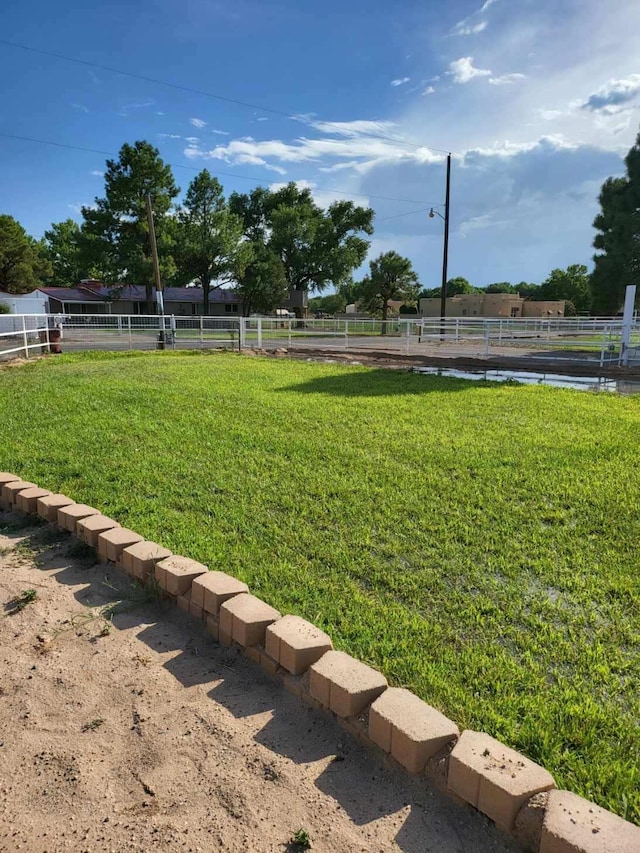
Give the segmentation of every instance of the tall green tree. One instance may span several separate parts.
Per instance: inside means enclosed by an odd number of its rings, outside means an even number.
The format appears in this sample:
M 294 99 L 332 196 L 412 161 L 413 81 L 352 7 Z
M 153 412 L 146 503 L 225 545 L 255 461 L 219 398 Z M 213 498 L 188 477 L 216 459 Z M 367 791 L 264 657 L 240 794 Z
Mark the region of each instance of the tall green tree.
M 82 234 L 80 226 L 70 218 L 61 222 L 52 224 L 51 228 L 45 231 L 43 241 L 44 256 L 48 259 L 52 267 L 52 278 L 56 286 L 72 286 L 84 278 L 90 277 L 91 273 L 87 265 L 82 248 Z
M 41 245 L 27 233 L 20 223 L 10 215 L 2 214 L 0 218 L 0 290 L 16 294 L 29 292 L 42 285 L 51 277 L 51 265 L 43 253 Z
M 253 254 L 251 245 L 243 237 L 243 221 L 238 215 L 231 213 L 226 202 L 220 182 L 205 169 L 196 176 L 189 186 L 184 202 L 178 212 L 176 224 L 176 242 L 174 256 L 177 267 L 177 279 L 187 283 L 195 280 L 203 288 L 203 308 L 205 316 L 209 311 L 209 296 L 212 282 L 228 283 L 242 274 Z
M 458 295 L 468 294 L 476 292 L 476 288 L 472 286 L 466 278 L 460 276 L 455 278 L 449 279 L 446 286 L 446 293 L 447 297 Z
M 594 258 L 595 267 L 590 280 L 593 311 L 598 314 L 616 314 L 622 306 L 626 285 L 634 283 L 640 284 L 640 133 L 625 159 L 625 177 L 610 178 L 603 184 L 599 197 L 601 210 L 594 220 L 594 226 L 597 231 L 593 244 L 596 251 Z
M 503 293 L 512 294 L 517 293 L 517 289 L 509 282 L 496 282 L 490 284 L 483 289 L 487 293 L 494 293 L 499 294 Z
M 339 285 L 349 280 L 350 275 L 365 259 L 369 243 L 362 235 L 373 234 L 373 210 L 360 207 L 349 201 L 334 202 L 325 211 L 315 203 L 309 189 L 299 187 L 294 183 L 290 183 L 274 193 L 259 187 L 248 195 L 232 193 L 229 202 L 231 210 L 242 218 L 246 236 L 267 246 L 282 262 L 289 289 L 301 291 L 321 291 L 330 284 Z
M 529 283 L 522 281 L 514 286 L 514 292 L 523 298 L 529 298 L 533 300 L 539 300 L 540 285 L 533 283 Z
M 539 294 L 536 294 L 537 300 L 565 300 L 565 312 L 567 316 L 577 313 L 590 313 L 591 299 L 589 288 L 589 274 L 586 266 L 579 264 L 574 264 L 564 269 L 554 269 L 539 288 Z
M 346 305 L 358 303 L 362 297 L 362 284 L 353 280 L 352 276 L 349 276 L 347 280 L 337 286 L 337 291 L 343 298 Z
M 309 300 L 309 309 L 315 313 L 320 313 L 335 314 L 344 312 L 347 304 L 346 300 L 342 293 L 336 291 L 336 293 L 323 296 L 318 296 Z
M 281 260 L 260 241 L 247 243 L 251 250 L 251 259 L 236 275 L 237 286 L 236 290 L 243 298 L 243 312 L 245 316 L 255 313 L 265 314 L 282 307 L 288 296 L 288 286 L 284 268 Z
M 155 147 L 145 141 L 137 141 L 132 145 L 126 144 L 122 146 L 117 160 L 107 160 L 105 176 L 105 197 L 95 199 L 95 207 L 83 207 L 83 249 L 91 263 L 103 271 L 103 277 L 117 290 L 124 282 L 145 286 L 147 313 L 154 313 L 152 292 L 154 281 L 146 208 L 146 196 L 151 195 L 161 275 L 164 280 L 169 280 L 175 275 L 173 225 L 168 215 L 179 190 L 175 183 L 170 166 L 164 163 Z
M 446 298 L 458 295 L 473 293 L 477 292 L 477 288 L 473 287 L 467 279 L 463 277 L 456 277 L 448 280 L 446 284 Z M 441 287 L 425 289 L 420 293 L 420 298 L 440 298 L 441 294 Z
M 390 300 L 399 300 L 408 305 L 416 302 L 420 288 L 417 275 L 413 269 L 410 260 L 393 251 L 389 251 L 380 255 L 370 262 L 370 274 L 362 280 L 363 302 L 372 313 L 381 314 L 382 318 L 382 335 L 386 334 L 389 305 Z

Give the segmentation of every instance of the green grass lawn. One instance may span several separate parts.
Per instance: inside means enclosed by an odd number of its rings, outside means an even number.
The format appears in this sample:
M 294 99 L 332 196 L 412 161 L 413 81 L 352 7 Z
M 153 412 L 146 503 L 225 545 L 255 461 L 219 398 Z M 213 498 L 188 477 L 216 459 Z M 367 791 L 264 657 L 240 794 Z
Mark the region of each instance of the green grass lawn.
M 233 354 L 135 354 L 63 356 L 0 372 L 0 467 L 90 503 L 149 538 L 247 581 L 254 592 L 285 612 L 299 613 L 329 632 L 336 645 L 382 669 L 393 684 L 407 686 L 465 727 L 485 730 L 548 767 L 560 784 L 640 823 L 640 667 L 639 594 L 640 400 L 539 387 L 490 384 L 369 369 L 244 357 Z

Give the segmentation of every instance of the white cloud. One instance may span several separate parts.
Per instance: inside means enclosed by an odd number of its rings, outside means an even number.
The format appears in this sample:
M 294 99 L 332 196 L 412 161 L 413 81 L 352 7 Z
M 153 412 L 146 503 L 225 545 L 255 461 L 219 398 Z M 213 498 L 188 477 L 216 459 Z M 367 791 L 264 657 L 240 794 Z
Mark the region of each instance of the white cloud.
M 156 111 L 156 115 L 160 116 L 164 116 L 167 114 L 163 111 Z
M 304 179 L 294 182 L 299 189 L 309 189 L 314 200 L 317 205 L 323 208 L 328 208 L 333 202 L 340 201 L 349 200 L 348 194 L 327 189 L 318 189 L 317 183 Z M 356 201 L 359 206 L 369 206 L 369 199 L 356 194 L 351 200 Z M 286 187 L 287 182 L 278 182 L 270 184 L 269 188 L 271 191 L 275 192 Z
M 188 158 L 218 159 L 231 164 L 245 164 L 258 165 L 278 171 L 277 167 L 270 164 L 273 160 L 283 163 L 301 163 L 312 164 L 325 171 L 334 171 L 350 169 L 363 173 L 376 164 L 412 161 L 419 163 L 439 162 L 442 157 L 425 147 L 405 144 L 403 140 L 364 134 L 364 128 L 371 125 L 378 131 L 383 123 L 377 122 L 356 121 L 337 127 L 328 122 L 329 131 L 342 138 L 312 138 L 303 137 L 287 142 L 277 139 L 257 141 L 249 137 L 231 140 L 227 145 L 219 145 L 212 149 L 206 150 L 192 145 L 183 152 Z
M 487 21 L 482 20 L 476 24 L 464 24 L 461 22 L 457 24 L 452 33 L 460 36 L 477 34 L 485 30 L 488 25 Z
M 486 12 L 498 1 L 496 0 L 486 0 L 480 8 L 465 18 L 455 24 L 450 34 L 459 36 L 472 35 L 481 32 L 487 27 L 488 23 L 485 19 L 473 23 L 473 21 Z
M 191 136 L 189 137 L 185 137 L 185 141 L 191 145 L 194 145 L 199 142 L 199 137 Z
M 553 109 L 539 109 L 538 114 L 546 121 L 551 121 L 560 117 L 565 113 L 561 110 Z
M 189 119 L 190 124 L 195 127 L 199 129 L 201 129 L 205 127 L 206 123 L 205 121 L 201 119 L 196 117 L 193 117 Z
M 119 115 L 126 117 L 132 112 L 137 110 L 146 108 L 155 105 L 155 101 L 151 99 L 140 103 L 135 103 L 125 104 L 120 111 Z
M 488 82 L 493 85 L 507 85 L 512 83 L 526 78 L 526 75 L 519 73 L 510 73 L 495 77 L 490 77 Z
M 207 151 L 200 148 L 194 143 L 190 143 L 183 153 L 189 159 L 218 159 L 233 165 L 248 165 L 259 166 L 282 175 L 286 174 L 286 169 L 278 165 L 271 164 L 256 152 L 259 144 L 252 141 L 242 140 L 234 140 L 227 146 L 218 146 L 214 149 Z
M 568 141 L 560 134 L 551 134 L 532 141 L 516 143 L 507 140 L 488 147 L 480 147 L 468 149 L 465 153 L 461 165 L 466 166 L 473 163 L 478 157 L 489 158 L 495 157 L 506 159 L 510 158 L 539 149 L 560 151 L 561 150 L 575 150 L 579 145 Z
M 310 120 L 305 122 L 315 129 L 323 133 L 351 138 L 362 136 L 388 136 L 397 126 L 394 122 L 390 121 L 370 120 L 357 120 L 342 122 L 334 122 L 318 120 Z
M 391 86 L 396 87 L 400 86 L 410 81 L 410 77 L 406 77 L 402 78 L 398 78 L 391 81 Z
M 625 106 L 634 101 L 640 96 L 640 74 L 632 74 L 624 79 L 611 79 L 599 88 L 579 105 L 585 110 L 600 111 L 610 115 L 621 111 Z
M 473 79 L 479 77 L 491 76 L 492 72 L 487 69 L 480 69 L 473 66 L 473 57 L 463 57 L 454 61 L 449 64 L 449 70 L 448 74 L 452 76 L 455 83 L 463 84 L 467 83 Z
M 422 95 L 427 95 L 435 93 L 436 89 L 433 86 L 429 85 L 422 91 Z
M 266 117 L 259 117 L 258 116 L 257 121 L 263 122 L 268 121 L 268 118 Z
M 172 139 L 174 140 L 183 138 L 180 134 L 160 133 L 158 134 L 159 138 Z
M 93 176 L 99 177 L 103 177 L 104 176 L 104 172 L 100 170 L 92 170 L 90 174 Z
M 73 102 L 72 107 L 81 111 L 87 114 L 89 113 L 89 109 L 84 105 L 82 104 L 74 103 Z
M 222 130 L 216 129 L 210 129 L 209 132 L 213 134 L 225 136 L 231 135 L 227 132 Z M 260 120 L 262 119 L 257 119 Z

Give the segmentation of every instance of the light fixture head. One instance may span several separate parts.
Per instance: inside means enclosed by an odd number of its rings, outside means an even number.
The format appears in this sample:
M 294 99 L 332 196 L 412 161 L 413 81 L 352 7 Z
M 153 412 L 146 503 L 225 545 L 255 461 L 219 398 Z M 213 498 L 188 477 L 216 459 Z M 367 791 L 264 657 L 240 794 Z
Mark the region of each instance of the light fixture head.
M 433 208 L 431 208 L 429 214 L 429 218 L 433 218 L 435 217 L 435 213 Z

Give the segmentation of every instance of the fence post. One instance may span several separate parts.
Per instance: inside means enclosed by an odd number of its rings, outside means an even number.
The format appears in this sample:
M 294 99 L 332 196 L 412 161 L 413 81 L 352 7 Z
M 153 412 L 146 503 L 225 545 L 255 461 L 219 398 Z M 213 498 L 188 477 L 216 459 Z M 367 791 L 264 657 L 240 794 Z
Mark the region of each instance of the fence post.
M 200 314 L 199 323 L 200 333 L 200 337 L 201 349 L 204 348 L 204 316 Z
M 288 348 L 291 348 L 291 319 L 289 316 L 288 321 Z
M 26 327 L 25 316 L 23 315 L 21 316 L 22 322 L 22 326 L 23 344 L 25 351 L 25 357 L 29 359 L 28 341 Z
M 129 348 L 131 351 L 132 347 L 132 336 L 131 319 L 131 315 L 127 315 L 128 327 L 128 338 Z
M 246 348 L 246 318 L 242 317 L 238 317 L 239 327 L 239 350 Z
M 459 325 L 460 323 L 459 318 L 456 318 L 455 325 L 455 340 L 457 344 L 459 341 Z
M 600 367 L 602 368 L 604 364 L 604 355 L 607 338 L 607 331 L 606 326 L 602 334 L 602 340 L 600 356 Z M 619 358 L 618 364 L 620 364 L 620 360 Z
M 490 325 L 486 322 L 485 341 L 485 355 L 488 356 L 490 349 Z
M 257 320 L 257 347 L 260 351 L 263 345 L 262 340 L 262 319 L 260 316 Z

